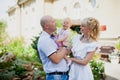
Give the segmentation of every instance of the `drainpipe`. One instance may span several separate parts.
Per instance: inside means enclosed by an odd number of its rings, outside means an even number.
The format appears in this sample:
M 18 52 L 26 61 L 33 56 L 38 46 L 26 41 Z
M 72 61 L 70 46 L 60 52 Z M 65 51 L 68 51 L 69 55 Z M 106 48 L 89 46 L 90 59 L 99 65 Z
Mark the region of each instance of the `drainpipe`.
M 22 6 L 23 5 L 19 4 L 19 0 L 17 2 L 17 4 L 19 8 L 19 30 L 20 28 L 19 32 L 20 30 L 19 35 L 21 38 L 22 34 Z
M 20 10 L 20 38 L 22 35 L 22 14 L 21 5 L 19 6 Z

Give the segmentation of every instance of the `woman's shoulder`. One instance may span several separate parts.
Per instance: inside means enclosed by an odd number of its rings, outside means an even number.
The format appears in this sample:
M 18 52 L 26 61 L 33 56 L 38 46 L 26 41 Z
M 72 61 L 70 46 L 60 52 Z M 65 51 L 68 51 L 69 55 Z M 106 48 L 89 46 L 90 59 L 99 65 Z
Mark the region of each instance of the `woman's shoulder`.
M 89 48 L 95 48 L 99 47 L 99 43 L 95 41 L 94 41 L 89 44 Z
M 90 45 L 97 45 L 99 43 L 97 41 L 94 41 L 90 42 Z
M 83 35 L 77 34 L 73 37 L 73 41 L 79 40 L 82 36 Z
M 82 36 L 81 34 L 77 34 L 73 37 L 76 38 L 80 39 Z

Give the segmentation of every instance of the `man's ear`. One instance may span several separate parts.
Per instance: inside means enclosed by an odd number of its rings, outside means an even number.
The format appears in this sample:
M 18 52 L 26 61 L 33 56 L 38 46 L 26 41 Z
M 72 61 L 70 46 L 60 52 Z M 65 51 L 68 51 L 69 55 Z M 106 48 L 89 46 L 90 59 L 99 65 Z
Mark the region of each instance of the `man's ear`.
M 48 24 L 46 23 L 44 26 L 45 30 L 46 29 L 48 28 Z

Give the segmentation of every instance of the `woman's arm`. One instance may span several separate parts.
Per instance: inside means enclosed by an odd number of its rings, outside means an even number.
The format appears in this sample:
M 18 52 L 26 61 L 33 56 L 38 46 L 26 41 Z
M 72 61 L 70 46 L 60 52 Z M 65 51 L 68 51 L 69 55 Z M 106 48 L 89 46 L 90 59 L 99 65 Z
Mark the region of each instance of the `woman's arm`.
M 94 55 L 95 51 L 91 51 L 93 52 L 88 52 L 87 56 L 85 58 L 80 60 L 80 59 L 75 58 L 71 58 L 72 61 L 78 64 L 83 65 L 87 65 L 90 61 Z

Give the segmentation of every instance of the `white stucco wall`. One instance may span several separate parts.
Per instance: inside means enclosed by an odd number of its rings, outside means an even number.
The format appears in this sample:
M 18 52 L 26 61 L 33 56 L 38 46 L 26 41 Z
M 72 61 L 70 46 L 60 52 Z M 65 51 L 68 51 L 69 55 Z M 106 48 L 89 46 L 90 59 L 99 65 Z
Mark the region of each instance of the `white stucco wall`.
M 106 38 L 114 38 L 115 36 L 115 38 L 119 36 L 120 36 L 120 26 L 119 28 L 120 22 L 119 23 L 120 17 L 120 8 L 119 10 L 120 6 L 120 0 L 103 0 L 102 4 L 100 5 L 100 9 L 99 7 L 96 11 L 95 17 L 99 19 L 100 23 L 103 24 L 107 25 L 107 30 L 103 32 L 101 32 L 101 37 Z
M 20 26 L 19 21 L 19 16 L 18 18 L 19 13 L 18 8 L 20 8 L 16 5 L 15 4 L 15 9 L 11 11 L 13 12 L 10 12 L 10 14 L 8 18 L 7 19 L 7 26 L 8 24 L 7 28 L 6 32 L 7 31 L 9 36 L 11 37 L 15 37 L 20 35 L 20 28 L 19 24 Z
M 120 26 L 119 28 L 120 24 L 119 20 L 120 18 L 120 0 L 96 0 L 97 2 L 96 8 L 92 9 L 87 7 L 90 7 L 87 5 L 89 5 L 88 1 L 90 0 L 69 0 L 67 1 L 63 0 L 59 0 L 55 2 L 54 5 L 54 16 L 57 18 L 71 17 L 73 19 L 82 19 L 86 17 L 94 17 L 98 19 L 101 25 L 105 25 L 107 26 L 107 30 L 105 31 L 101 31 L 101 33 L 100 37 L 103 38 L 112 38 L 120 36 Z M 80 8 L 77 10 L 74 8 L 73 7 L 76 2 L 79 2 L 80 4 Z M 67 12 L 66 12 L 62 9 L 65 7 L 67 7 Z
M 26 41 L 26 43 L 31 43 L 31 39 L 34 38 L 32 37 L 38 35 L 42 30 L 42 28 L 40 26 L 40 18 L 44 15 L 43 11 L 44 12 L 43 8 L 44 0 L 38 0 L 31 2 L 27 2 L 27 3 L 20 5 L 22 6 L 17 7 L 13 6 L 16 8 L 14 12 L 13 10 L 14 14 L 13 12 L 12 15 L 8 17 L 8 21 L 6 22 L 8 22 L 8 26 L 7 31 L 10 37 L 18 37 L 23 36 Z
M 57 19 L 62 19 L 66 17 L 70 17 L 72 19 L 82 19 L 86 17 L 94 17 L 98 19 L 101 25 L 105 25 L 107 26 L 107 30 L 105 31 L 101 31 L 100 37 L 103 38 L 118 38 L 116 37 L 120 36 L 120 21 L 119 23 L 120 15 L 120 0 L 96 0 L 97 2 L 97 4 L 95 8 L 94 9 L 90 8 L 88 8 L 89 6 L 88 0 L 56 0 L 52 3 L 53 2 L 44 2 L 44 0 L 33 0 L 33 3 L 29 4 L 30 3 L 27 3 L 21 6 L 21 13 L 20 12 L 19 7 L 17 7 L 15 13 L 11 16 L 9 17 L 8 24 L 8 29 L 9 35 L 14 36 L 19 36 L 20 34 L 25 37 L 25 38 L 28 42 L 31 41 L 30 39 L 37 35 L 37 34 L 41 32 L 42 29 L 40 25 L 40 18 L 44 15 L 50 15 Z M 79 6 L 75 6 L 76 3 L 79 3 Z M 21 14 L 21 16 L 19 15 Z

